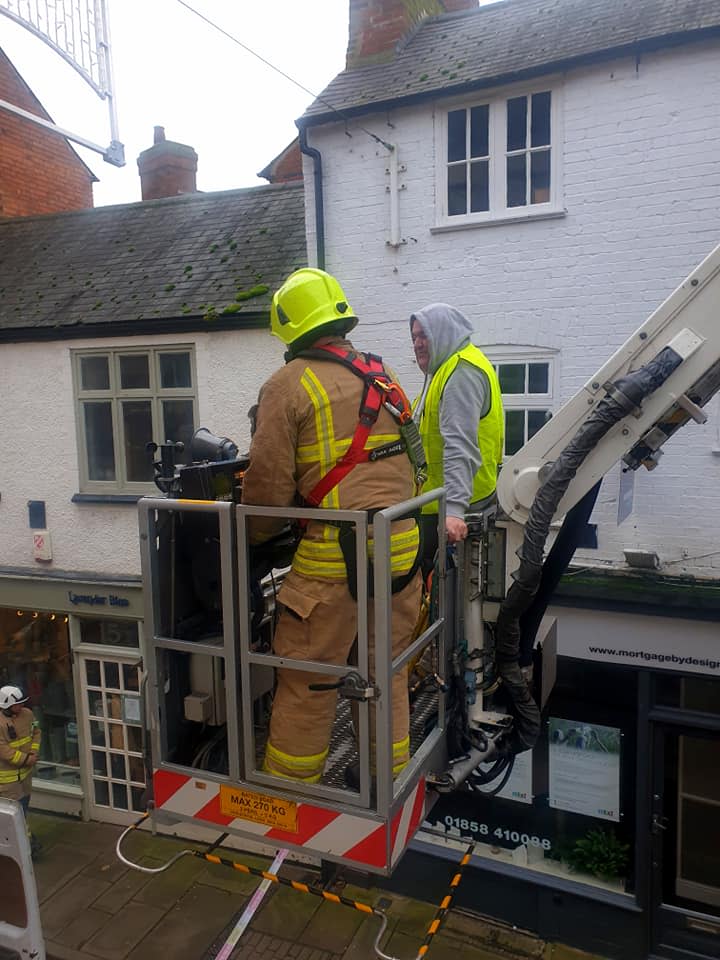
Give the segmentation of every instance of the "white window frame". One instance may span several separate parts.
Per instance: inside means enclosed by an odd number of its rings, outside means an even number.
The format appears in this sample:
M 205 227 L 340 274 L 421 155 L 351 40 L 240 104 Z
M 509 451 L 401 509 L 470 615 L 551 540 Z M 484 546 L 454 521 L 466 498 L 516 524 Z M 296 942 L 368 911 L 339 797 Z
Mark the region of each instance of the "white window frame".
M 497 371 L 499 364 L 521 364 L 548 363 L 548 392 L 543 394 L 531 393 L 502 394 L 504 411 L 521 410 L 525 411 L 536 410 L 547 410 L 554 412 L 557 405 L 559 378 L 559 352 L 551 348 L 515 345 L 500 345 L 492 347 L 482 346 L 483 351 Z M 524 442 L 527 442 L 527 416 L 525 417 Z M 512 455 L 503 452 L 504 459 Z
M 559 78 L 546 78 L 541 82 L 531 85 L 515 85 L 483 96 L 479 94 L 443 104 L 436 109 L 436 223 L 433 232 L 460 228 L 563 216 L 562 161 L 563 143 L 563 91 Z M 506 206 L 507 101 L 520 96 L 530 97 L 541 92 L 551 92 L 550 179 L 550 196 L 547 202 L 514 207 Z M 485 105 L 489 106 L 489 210 L 455 215 L 448 215 L 448 116 L 453 110 L 466 109 Z M 531 149 L 528 143 L 524 152 L 530 153 Z
M 152 493 L 156 489 L 153 482 L 128 481 L 124 449 L 123 423 L 120 408 L 122 400 L 150 400 L 154 442 L 163 442 L 170 439 L 160 435 L 162 428 L 162 400 L 192 399 L 193 429 L 198 427 L 198 390 L 194 344 L 173 344 L 164 345 L 95 347 L 71 350 L 80 492 L 85 494 L 128 495 Z M 84 401 L 110 401 L 112 421 L 116 476 L 114 480 L 93 480 L 89 478 L 87 445 L 85 428 Z M 192 387 L 166 388 L 160 387 L 159 354 L 189 354 Z M 120 389 L 119 357 L 140 354 L 149 358 L 149 387 L 138 389 Z M 109 357 L 110 387 L 106 390 L 81 390 L 81 359 L 89 356 L 105 356 Z

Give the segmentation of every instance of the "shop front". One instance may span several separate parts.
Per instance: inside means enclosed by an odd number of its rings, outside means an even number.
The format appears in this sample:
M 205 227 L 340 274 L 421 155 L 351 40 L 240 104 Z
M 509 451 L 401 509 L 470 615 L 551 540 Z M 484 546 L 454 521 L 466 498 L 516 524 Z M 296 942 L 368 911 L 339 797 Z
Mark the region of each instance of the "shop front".
M 507 781 L 441 799 L 390 884 L 396 889 L 439 902 L 443 898 L 442 878 L 447 879 L 470 843 L 474 844 L 471 863 L 456 894 L 457 904 L 485 916 L 618 960 L 664 957 L 720 958 L 720 632 L 716 621 L 557 606 L 557 678 L 542 711 L 542 734 L 532 753 L 520 754 Z M 437 868 L 438 857 L 448 861 L 448 876 Z
M 651 764 L 651 871 L 652 949 L 657 955 L 665 957 L 720 956 L 720 679 L 655 676 L 651 687 L 650 736 Z
M 141 668 L 142 590 L 139 582 L 108 583 L 33 576 L 0 576 L 0 682 L 18 684 L 27 694 L 42 731 L 41 754 L 33 778 L 32 807 L 110 822 L 129 823 L 144 809 L 145 776 L 142 755 Z

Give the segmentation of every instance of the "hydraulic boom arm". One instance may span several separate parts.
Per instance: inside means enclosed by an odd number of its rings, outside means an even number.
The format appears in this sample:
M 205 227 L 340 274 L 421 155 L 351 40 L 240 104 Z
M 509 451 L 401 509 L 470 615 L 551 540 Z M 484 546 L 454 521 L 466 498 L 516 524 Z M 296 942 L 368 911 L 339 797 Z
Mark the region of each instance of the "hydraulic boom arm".
M 563 515 L 573 506 L 621 459 L 633 471 L 642 465 L 653 470 L 662 454 L 661 446 L 679 428 L 690 420 L 704 422 L 706 417 L 701 409 L 720 388 L 720 249 L 719 245 L 668 298 L 585 385 L 522 449 L 505 463 L 498 482 L 498 500 L 505 513 L 519 523 L 526 524 L 535 497 L 550 469 L 587 420 L 609 396 L 618 396 L 618 390 L 610 385 L 634 371 L 638 371 L 669 347 L 679 359 L 666 378 L 639 403 L 632 402 L 626 414 L 612 425 L 579 465 L 555 511 L 555 515 Z
M 502 467 L 497 488 L 499 504 L 508 518 L 522 528 L 522 542 L 508 529 L 507 552 L 520 558 L 496 618 L 495 651 L 496 667 L 512 702 L 515 721 L 510 747 L 513 753 L 532 748 L 540 730 L 540 714 L 523 680 L 520 662 L 534 642 L 526 620 L 546 603 L 553 584 L 539 596 L 545 558 L 545 546 L 553 519 L 567 514 L 596 488 L 602 478 L 620 458 L 633 470 L 644 464 L 649 470 L 656 466 L 666 439 L 691 419 L 704 423 L 703 407 L 720 388 L 720 247 L 716 248 L 599 371 L 517 454 Z

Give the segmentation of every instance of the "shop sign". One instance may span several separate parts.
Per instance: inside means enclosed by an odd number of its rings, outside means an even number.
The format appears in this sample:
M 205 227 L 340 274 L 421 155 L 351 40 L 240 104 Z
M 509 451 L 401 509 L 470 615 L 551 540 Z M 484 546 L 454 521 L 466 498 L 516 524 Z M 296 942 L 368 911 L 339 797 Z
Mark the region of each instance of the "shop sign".
M 94 607 L 101 606 L 128 607 L 130 603 L 129 599 L 113 594 L 106 595 L 86 593 L 86 594 L 77 593 L 72 590 L 68 590 L 68 598 L 71 604 L 76 605 L 85 605 Z
M 612 663 L 640 668 L 671 670 L 677 673 L 694 673 L 720 677 L 720 658 L 717 623 L 665 617 L 571 608 L 555 608 L 550 611 L 558 620 L 558 655 L 604 663 Z
M 128 617 L 132 619 L 143 619 L 142 591 L 140 583 L 117 586 L 99 583 L 84 583 L 68 579 L 64 580 L 50 578 L 9 576 L 0 578 L 0 607 L 61 612 L 91 612 L 104 617 Z

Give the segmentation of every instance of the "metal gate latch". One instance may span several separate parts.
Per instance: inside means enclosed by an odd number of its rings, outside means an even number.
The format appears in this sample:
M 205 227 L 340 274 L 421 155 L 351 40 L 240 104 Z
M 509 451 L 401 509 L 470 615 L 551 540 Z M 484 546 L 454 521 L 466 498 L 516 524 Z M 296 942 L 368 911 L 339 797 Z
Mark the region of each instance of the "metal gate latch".
M 345 676 L 334 682 L 309 684 L 308 688 L 312 691 L 323 691 L 336 689 L 341 697 L 361 701 L 367 701 L 379 698 L 380 691 L 377 686 L 369 684 L 357 671 L 350 671 Z

